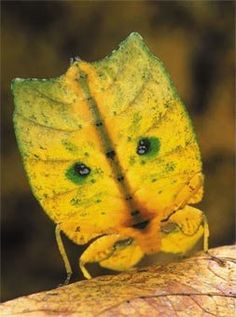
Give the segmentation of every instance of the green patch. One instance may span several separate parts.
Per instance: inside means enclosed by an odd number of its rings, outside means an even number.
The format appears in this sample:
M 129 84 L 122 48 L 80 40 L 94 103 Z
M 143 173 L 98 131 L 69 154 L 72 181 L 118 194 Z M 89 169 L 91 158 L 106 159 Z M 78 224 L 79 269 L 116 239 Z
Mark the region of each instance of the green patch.
M 81 164 L 79 163 L 75 163 L 67 169 L 65 173 L 66 178 L 72 182 L 76 184 L 80 184 L 80 185 L 84 184 L 87 180 L 88 175 L 84 176 L 79 175 L 75 168 L 76 164 Z
M 99 167 L 100 168 L 96 168 L 98 167 L 94 168 L 94 174 L 96 174 L 100 176 L 104 174 L 104 171 Z
M 140 140 L 148 140 L 148 142 L 150 145 L 147 149 L 146 153 L 143 154 L 142 157 L 141 163 L 143 164 L 143 159 L 149 159 L 153 158 L 157 156 L 160 150 L 161 144 L 160 139 L 156 137 L 150 137 L 146 138 L 140 138 Z
M 142 121 L 142 116 L 140 112 L 135 112 L 137 113 L 134 113 L 132 120 L 132 127 L 131 127 L 135 132 L 138 128 L 139 130 L 141 119 Z
M 73 198 L 70 200 L 70 204 L 73 206 L 78 206 L 80 204 L 81 200 L 77 198 Z
M 173 162 L 168 162 L 165 167 L 166 171 L 169 172 L 176 170 L 175 169 L 175 163 Z
M 78 147 L 74 144 L 67 140 L 62 140 L 61 142 L 66 150 L 70 152 L 76 152 L 78 151 Z
M 160 141 L 160 139 L 156 137 L 150 137 L 149 139 L 151 143 L 151 151 L 149 153 L 148 152 L 146 156 L 153 157 L 157 155 L 159 153 L 161 144 Z

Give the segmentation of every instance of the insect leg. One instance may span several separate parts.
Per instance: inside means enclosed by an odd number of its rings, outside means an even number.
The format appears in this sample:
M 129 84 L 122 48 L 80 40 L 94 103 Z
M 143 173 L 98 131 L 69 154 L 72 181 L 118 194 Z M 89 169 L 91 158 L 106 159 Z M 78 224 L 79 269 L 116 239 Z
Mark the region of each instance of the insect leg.
M 65 285 L 69 284 L 72 273 L 72 271 L 70 263 L 67 255 L 65 250 L 61 235 L 61 230 L 59 225 L 57 225 L 55 229 L 56 240 L 57 242 L 58 248 L 63 260 L 66 271 L 67 276 L 63 284 L 64 285 Z
M 209 229 L 209 228 L 206 216 L 204 214 L 204 219 L 203 221 L 204 227 L 203 240 L 204 238 L 203 248 L 205 253 L 210 256 L 210 258 L 219 264 L 219 265 L 224 267 L 225 266 L 225 262 L 224 259 L 220 259 L 220 258 L 209 253 L 208 248 Z
M 92 243 L 85 251 L 82 255 L 79 262 L 80 267 L 85 277 L 89 279 L 91 276 L 88 272 L 85 266 L 88 263 L 98 262 L 102 267 L 118 271 L 123 271 L 128 269 L 135 265 L 144 255 L 141 249 L 137 244 L 132 238 L 122 236 L 118 234 L 112 234 L 110 235 L 102 236 Z
M 204 252 L 208 253 L 208 246 L 209 232 L 209 228 L 207 218 L 203 213 L 203 226 L 204 230 L 203 237 L 203 248 Z
M 89 245 L 89 246 L 84 252 L 81 256 L 79 260 L 79 265 L 81 270 L 83 274 L 86 279 L 91 279 L 91 276 L 85 266 L 88 263 L 93 263 L 98 262 L 98 263 L 108 258 L 112 255 L 114 251 L 113 246 L 115 242 L 119 239 L 119 235 L 117 234 L 113 234 L 115 235 L 104 236 L 99 238 Z
M 208 239 L 209 233 L 206 218 L 202 211 L 198 209 L 188 205 L 181 209 L 177 210 L 176 212 L 169 217 L 168 221 L 162 222 L 161 229 L 161 250 L 165 252 L 175 253 L 179 253 L 184 254 L 194 246 L 201 237 L 203 237 L 203 242 L 204 252 L 208 247 Z

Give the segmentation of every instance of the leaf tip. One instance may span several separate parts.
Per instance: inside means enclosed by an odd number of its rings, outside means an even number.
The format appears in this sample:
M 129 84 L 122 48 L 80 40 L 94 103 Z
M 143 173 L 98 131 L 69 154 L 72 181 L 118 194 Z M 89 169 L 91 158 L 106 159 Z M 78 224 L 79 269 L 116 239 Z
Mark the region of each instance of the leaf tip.
M 126 38 L 124 42 L 128 42 L 128 43 L 132 42 L 137 44 L 138 45 L 142 45 L 144 44 L 144 40 L 142 36 L 137 32 L 133 32 L 129 34 L 127 38 Z
M 22 82 L 23 81 L 25 80 L 21 78 L 16 78 L 12 80 L 11 83 L 11 90 L 15 90 L 14 89 L 17 84 Z
M 137 32 L 131 32 L 129 36 L 127 37 L 130 38 L 135 39 L 140 41 L 144 41 L 142 36 Z

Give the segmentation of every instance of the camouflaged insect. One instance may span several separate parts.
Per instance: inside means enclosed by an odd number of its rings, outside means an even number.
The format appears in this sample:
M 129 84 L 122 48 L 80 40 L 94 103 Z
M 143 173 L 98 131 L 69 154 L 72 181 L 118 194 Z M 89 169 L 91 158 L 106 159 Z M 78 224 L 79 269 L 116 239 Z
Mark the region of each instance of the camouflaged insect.
M 204 235 L 204 249 L 207 250 L 208 229 L 206 219 L 202 211 L 191 206 L 202 199 L 203 187 L 202 165 L 198 146 L 189 117 L 161 61 L 150 52 L 139 33 L 132 33 L 112 54 L 99 61 L 91 63 L 76 59 L 64 75 L 53 79 L 15 79 L 12 85 L 15 104 L 14 120 L 16 135 L 26 171 L 34 194 L 47 214 L 56 224 L 56 235 L 59 248 L 64 260 L 69 279 L 71 269 L 60 236 L 60 230 L 77 244 L 84 244 L 93 241 L 82 255 L 79 263 L 85 277 L 91 278 L 85 267 L 86 263 L 97 262 L 103 267 L 119 271 L 128 269 L 136 264 L 146 254 L 152 254 L 160 251 L 183 254 L 194 246 L 199 239 Z

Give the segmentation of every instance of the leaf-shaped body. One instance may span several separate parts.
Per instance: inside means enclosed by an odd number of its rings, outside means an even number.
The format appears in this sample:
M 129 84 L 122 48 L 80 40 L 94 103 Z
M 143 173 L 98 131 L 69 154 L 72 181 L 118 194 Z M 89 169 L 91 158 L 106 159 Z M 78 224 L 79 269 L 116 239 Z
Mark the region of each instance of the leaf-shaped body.
M 169 78 L 161 62 L 151 54 L 138 33 L 132 33 L 111 55 L 100 61 L 89 64 L 83 61 L 75 61 L 65 74 L 58 78 L 47 80 L 14 80 L 13 89 L 16 106 L 14 116 L 16 134 L 23 160 L 34 194 L 46 212 L 75 243 L 83 244 L 96 237 L 106 235 L 93 243 L 82 257 L 83 262 L 98 261 L 101 265 L 117 269 L 125 269 L 135 264 L 143 255 L 163 250 L 169 252 L 186 252 L 203 234 L 203 214 L 199 211 L 187 205 L 201 200 L 203 180 L 199 150 L 188 115 Z M 191 215 L 192 228 L 189 235 L 184 232 L 182 228 L 190 224 L 185 210 Z M 177 245 L 183 240 L 183 248 L 175 246 L 175 236 Z M 168 232 L 171 223 L 175 223 L 175 229 Z M 172 219 L 177 211 L 180 215 L 176 221 Z M 128 254 L 133 254 L 133 260 L 127 260 Z

